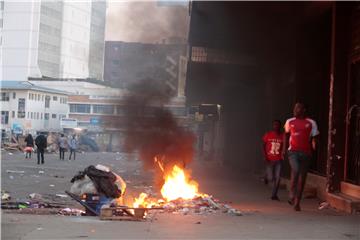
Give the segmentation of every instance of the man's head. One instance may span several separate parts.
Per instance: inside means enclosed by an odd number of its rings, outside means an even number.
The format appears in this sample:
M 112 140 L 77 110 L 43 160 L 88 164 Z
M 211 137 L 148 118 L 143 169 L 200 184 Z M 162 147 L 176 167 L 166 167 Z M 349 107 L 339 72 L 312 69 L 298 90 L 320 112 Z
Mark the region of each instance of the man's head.
M 299 118 L 303 118 L 305 117 L 306 107 L 305 109 L 305 104 L 301 102 L 297 102 L 294 107 L 293 112 L 294 117 Z
M 61 137 L 64 137 L 64 134 L 61 134 Z
M 273 131 L 278 132 L 280 132 L 281 126 L 281 121 L 279 120 L 274 120 L 273 123 L 272 127 L 273 125 Z

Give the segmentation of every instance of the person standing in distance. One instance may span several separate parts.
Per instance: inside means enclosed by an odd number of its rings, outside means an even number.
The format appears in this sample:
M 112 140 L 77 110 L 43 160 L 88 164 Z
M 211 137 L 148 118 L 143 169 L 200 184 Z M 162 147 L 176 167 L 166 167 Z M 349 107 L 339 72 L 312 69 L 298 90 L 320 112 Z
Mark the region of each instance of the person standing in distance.
M 36 137 L 35 142 L 35 143 L 37 147 L 37 164 L 40 164 L 40 157 L 41 159 L 41 164 L 44 164 L 44 152 L 47 147 L 47 138 L 42 134 L 40 134 Z

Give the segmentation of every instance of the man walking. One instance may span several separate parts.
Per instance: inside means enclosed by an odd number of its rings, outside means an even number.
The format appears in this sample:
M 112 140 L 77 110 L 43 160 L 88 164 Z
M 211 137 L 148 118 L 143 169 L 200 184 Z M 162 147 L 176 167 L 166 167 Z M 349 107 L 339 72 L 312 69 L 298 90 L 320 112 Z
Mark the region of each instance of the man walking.
M 273 183 L 273 187 L 272 192 L 271 199 L 279 201 L 278 195 L 278 191 L 280 182 L 280 178 L 283 156 L 282 158 L 284 134 L 281 131 L 281 124 L 280 120 L 273 120 L 273 130 L 266 133 L 263 137 L 263 151 L 264 157 L 266 164 L 266 179 Z
M 58 139 L 59 152 L 60 156 L 60 160 L 64 160 L 65 151 L 67 146 L 67 142 L 65 136 L 64 138 L 64 134 L 61 134 L 59 140 Z
M 284 127 L 286 132 L 284 139 L 285 146 L 289 145 L 288 152 L 288 157 L 291 169 L 291 179 L 289 204 L 293 205 L 295 211 L 301 211 L 300 204 L 301 199 L 305 184 L 307 174 L 310 163 L 312 151 L 316 149 L 316 138 L 319 133 L 316 122 L 311 119 L 306 117 L 306 109 L 303 103 L 297 102 L 294 107 L 293 112 L 294 117 L 287 120 Z M 285 147 L 284 149 L 283 155 L 285 155 Z
M 71 157 L 73 153 L 74 159 L 75 161 L 75 156 L 78 143 L 77 142 L 76 135 L 74 134 L 70 140 L 69 144 L 70 152 L 69 160 L 71 160 Z
M 47 141 L 46 137 L 42 134 L 41 134 L 37 136 L 35 140 L 35 143 L 37 147 L 37 164 L 40 164 L 40 157 L 41 159 L 41 164 L 44 164 L 44 152 L 47 147 Z

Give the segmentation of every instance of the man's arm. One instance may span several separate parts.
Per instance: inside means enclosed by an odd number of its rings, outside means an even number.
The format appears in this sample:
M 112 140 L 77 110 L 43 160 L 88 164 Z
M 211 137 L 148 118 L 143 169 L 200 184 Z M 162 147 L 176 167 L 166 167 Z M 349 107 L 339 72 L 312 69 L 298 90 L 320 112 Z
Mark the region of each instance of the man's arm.
M 283 159 L 285 159 L 286 151 L 288 149 L 289 143 L 289 138 L 290 134 L 288 133 L 284 133 L 283 140 L 282 156 Z

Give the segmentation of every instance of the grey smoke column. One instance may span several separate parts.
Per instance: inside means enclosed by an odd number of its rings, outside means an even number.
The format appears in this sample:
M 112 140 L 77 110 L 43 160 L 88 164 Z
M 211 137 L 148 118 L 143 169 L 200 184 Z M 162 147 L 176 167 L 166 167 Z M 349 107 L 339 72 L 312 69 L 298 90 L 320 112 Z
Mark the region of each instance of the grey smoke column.
M 152 43 L 159 42 L 163 39 L 174 37 L 185 39 L 187 38 L 189 22 L 189 16 L 188 7 L 186 4 L 180 5 L 169 5 L 169 6 L 160 4 L 156 1 L 150 2 L 109 2 L 108 7 L 106 33 L 106 40 L 119 40 L 129 42 L 141 42 Z

